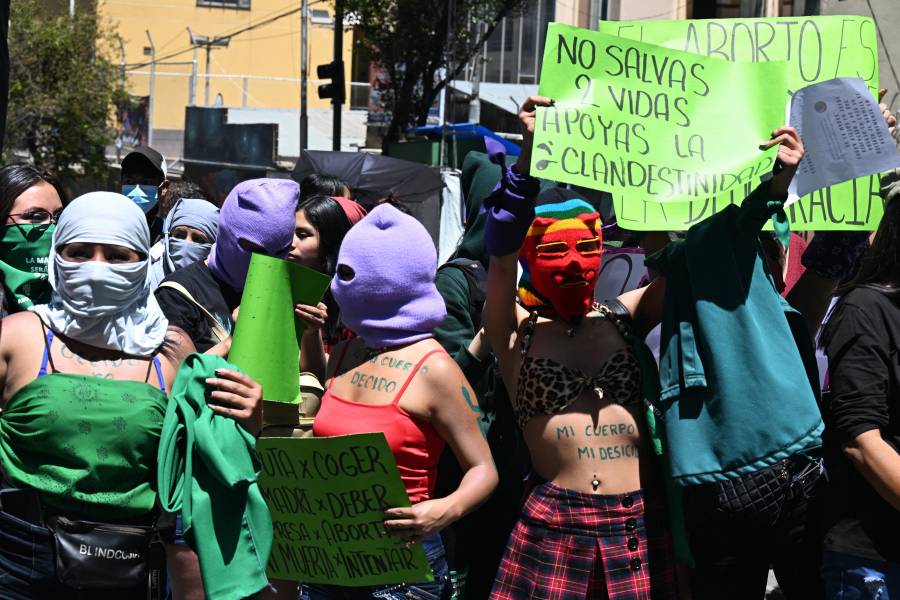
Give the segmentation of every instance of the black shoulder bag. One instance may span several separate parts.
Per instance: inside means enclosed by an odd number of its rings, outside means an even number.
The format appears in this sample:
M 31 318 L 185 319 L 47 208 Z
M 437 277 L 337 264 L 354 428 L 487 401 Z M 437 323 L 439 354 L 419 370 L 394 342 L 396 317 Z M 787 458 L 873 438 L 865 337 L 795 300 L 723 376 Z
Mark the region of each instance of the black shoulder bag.
M 150 525 L 134 525 L 114 524 L 72 519 L 59 515 L 49 515 L 45 517 L 46 526 L 53 533 L 57 578 L 61 583 L 78 590 L 135 588 L 141 586 L 147 586 L 152 598 L 161 597 L 161 570 L 165 560 L 164 548 L 156 520 Z

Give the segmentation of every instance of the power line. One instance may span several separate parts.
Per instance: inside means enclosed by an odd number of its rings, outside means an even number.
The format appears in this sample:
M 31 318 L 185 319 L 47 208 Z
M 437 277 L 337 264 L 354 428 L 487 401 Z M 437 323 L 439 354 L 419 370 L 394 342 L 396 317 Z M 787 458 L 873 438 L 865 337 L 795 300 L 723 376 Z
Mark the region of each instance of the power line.
M 213 41 L 226 38 L 230 38 L 266 25 L 296 13 L 300 11 L 300 7 L 296 7 L 229 33 L 219 34 L 210 37 Z M 157 63 L 182 55 L 193 50 L 193 45 L 184 49 L 168 54 L 156 59 Z M 151 65 L 154 61 L 147 62 L 130 65 L 128 70 L 133 70 L 142 68 Z M 327 0 L 314 0 L 310 5 L 321 3 Z
M 292 30 L 287 32 L 272 35 L 268 36 L 249 38 L 241 40 L 234 40 L 233 43 L 254 42 L 258 41 L 262 41 L 280 38 L 291 36 L 296 36 L 297 32 Z

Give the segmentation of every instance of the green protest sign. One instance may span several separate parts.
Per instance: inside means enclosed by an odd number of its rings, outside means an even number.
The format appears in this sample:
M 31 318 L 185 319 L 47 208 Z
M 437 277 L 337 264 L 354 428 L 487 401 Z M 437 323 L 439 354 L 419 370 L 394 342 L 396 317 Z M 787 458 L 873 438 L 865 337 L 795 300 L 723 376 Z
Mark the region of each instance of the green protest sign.
M 788 97 L 784 63 L 733 63 L 555 23 L 548 29 L 539 93 L 556 100 L 555 106 L 538 110 L 531 173 L 540 177 L 655 201 L 685 201 L 723 195 L 771 170 L 777 150 L 759 151 L 759 146 L 783 121 Z
M 431 581 L 433 575 L 422 544 L 407 547 L 401 539 L 383 535 L 383 509 L 410 505 L 393 456 L 382 433 L 373 433 L 321 438 L 262 438 L 256 443 L 262 462 L 259 486 L 272 514 L 274 540 L 267 573 L 273 578 L 305 582 L 354 586 L 384 585 Z
M 331 278 L 308 268 L 280 259 L 253 253 L 241 300 L 239 317 L 235 325 L 229 360 L 244 370 L 262 386 L 265 401 L 299 403 L 299 352 L 303 326 L 295 317 L 294 304 L 316 305 L 327 290 Z
M 693 20 L 653 20 L 626 22 L 600 21 L 601 32 L 694 54 L 722 59 L 732 62 L 752 63 L 786 61 L 788 94 L 813 83 L 840 77 L 857 77 L 863 79 L 873 92 L 877 94 L 878 78 L 878 56 L 875 25 L 870 17 L 833 15 L 829 16 Z
M 788 94 L 813 83 L 840 77 L 857 77 L 863 79 L 874 95 L 878 89 L 877 31 L 870 17 L 835 15 L 830 16 L 666 21 L 600 22 L 600 31 L 610 34 L 733 62 L 750 62 L 785 61 Z M 803 197 L 788 214 L 793 230 L 871 230 L 876 228 L 883 213 L 883 205 L 877 194 L 877 178 L 871 177 L 836 185 Z M 631 208 L 627 228 L 639 230 L 682 230 L 734 201 L 739 202 L 745 196 L 735 193 L 736 198 L 703 199 L 681 205 L 668 204 L 664 211 L 651 207 L 646 210 L 648 221 L 636 217 L 643 212 L 645 197 L 629 194 L 626 199 L 614 196 L 615 205 Z M 783 107 L 780 97 L 770 91 L 767 95 L 770 102 Z M 727 128 L 744 115 L 734 112 Z
M 874 175 L 819 190 L 803 197 L 785 209 L 793 230 L 871 230 L 876 228 L 884 212 L 884 205 L 879 193 L 879 178 Z M 723 197 L 706 199 L 689 202 L 677 202 L 663 203 L 649 201 L 645 199 L 627 200 L 621 195 L 613 195 L 613 204 L 618 225 L 625 229 L 640 231 L 685 231 L 693 225 L 733 204 L 738 204 L 753 190 L 749 184 Z M 770 222 L 765 229 L 773 229 Z

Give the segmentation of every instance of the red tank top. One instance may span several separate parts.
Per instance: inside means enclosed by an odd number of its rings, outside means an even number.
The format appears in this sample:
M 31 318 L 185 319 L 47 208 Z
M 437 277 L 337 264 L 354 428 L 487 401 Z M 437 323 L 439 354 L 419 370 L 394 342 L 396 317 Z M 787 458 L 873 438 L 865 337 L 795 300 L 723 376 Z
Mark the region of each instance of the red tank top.
M 315 437 L 323 437 L 362 433 L 383 432 L 396 461 L 398 469 L 411 503 L 417 503 L 429 499 L 433 495 L 437 474 L 437 465 L 444 448 L 444 440 L 430 423 L 411 415 L 399 407 L 399 400 L 428 356 L 444 350 L 436 349 L 426 354 L 417 363 L 391 403 L 380 405 L 371 405 L 345 400 L 332 393 L 333 378 L 321 400 L 321 404 L 312 426 Z M 339 368 L 347 349 L 347 343 L 336 366 Z

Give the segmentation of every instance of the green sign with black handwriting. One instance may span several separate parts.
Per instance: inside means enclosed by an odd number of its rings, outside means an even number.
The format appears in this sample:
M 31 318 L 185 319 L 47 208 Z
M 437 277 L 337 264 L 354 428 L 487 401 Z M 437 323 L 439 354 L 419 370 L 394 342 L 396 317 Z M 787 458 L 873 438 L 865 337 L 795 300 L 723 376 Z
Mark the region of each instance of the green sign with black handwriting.
M 423 546 L 419 544 L 408 546 L 400 539 L 383 535 L 383 511 L 388 508 L 410 505 L 393 456 L 382 433 L 318 438 L 261 438 L 257 444 L 263 467 L 259 479 L 259 486 L 272 514 L 274 540 L 267 573 L 273 578 L 313 583 L 359 586 L 383 585 L 431 581 L 433 577 Z
M 538 110 L 531 170 L 535 176 L 621 194 L 627 198 L 664 202 L 689 201 L 728 194 L 772 169 L 777 149 L 762 151 L 758 147 L 784 120 L 787 97 L 786 66 L 784 62 L 734 63 L 559 24 L 549 25 L 540 85 L 540 94 L 555 99 L 555 106 Z
M 767 18 L 616 22 L 600 21 L 600 32 L 732 62 L 751 62 L 785 61 L 787 65 L 787 94 L 808 85 L 838 77 L 857 77 L 863 79 L 874 95 L 879 88 L 877 32 L 872 18 L 847 15 Z M 883 214 L 883 204 L 878 194 L 878 178 L 873 176 L 835 185 L 803 197 L 787 211 L 794 230 L 871 230 L 876 228 Z M 623 214 L 619 214 L 619 225 L 634 230 L 683 230 L 734 202 L 740 202 L 746 194 L 737 190 L 723 198 L 705 198 L 682 204 L 669 204 L 664 208 L 647 206 L 647 198 L 640 195 L 613 195 L 616 209 L 625 204 Z M 727 132 L 732 120 L 740 120 L 743 115 L 736 111 L 722 127 Z M 781 106 L 782 98 L 770 95 L 772 101 Z M 759 182 L 753 181 L 749 190 Z

